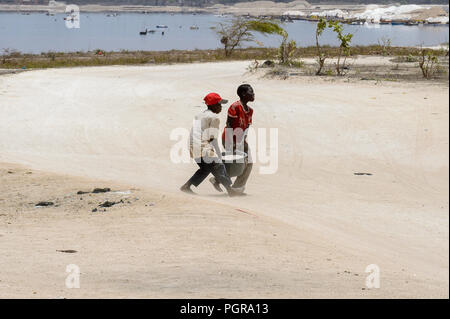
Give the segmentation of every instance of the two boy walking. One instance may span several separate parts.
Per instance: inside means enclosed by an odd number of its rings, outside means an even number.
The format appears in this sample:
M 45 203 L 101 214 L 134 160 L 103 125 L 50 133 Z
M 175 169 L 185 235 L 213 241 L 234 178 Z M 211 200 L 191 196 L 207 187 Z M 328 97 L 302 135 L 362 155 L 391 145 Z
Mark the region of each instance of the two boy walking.
M 218 136 L 220 121 L 218 115 L 222 109 L 222 105 L 229 102 L 223 99 L 216 93 L 210 93 L 204 99 L 207 109 L 203 112 L 195 116 L 193 125 L 190 135 L 190 151 L 191 157 L 198 163 L 199 168 L 194 174 L 180 189 L 185 192 L 195 194 L 191 189 L 192 184 L 196 187 L 211 173 L 213 176 L 210 180 L 216 190 L 222 191 L 220 185 L 224 186 L 229 196 L 237 196 L 244 195 L 245 186 L 252 169 L 252 163 L 248 163 L 248 155 L 245 164 L 245 168 L 242 174 L 237 177 L 234 183 L 231 180 L 222 161 L 221 151 L 218 142 Z M 231 105 L 228 110 L 226 126 L 222 135 L 222 144 L 228 152 L 243 149 L 248 154 L 249 150 L 246 138 L 247 129 L 252 123 L 253 109 L 246 104 L 249 102 L 253 102 L 255 97 L 252 87 L 246 83 L 238 87 L 237 92 L 240 99 Z

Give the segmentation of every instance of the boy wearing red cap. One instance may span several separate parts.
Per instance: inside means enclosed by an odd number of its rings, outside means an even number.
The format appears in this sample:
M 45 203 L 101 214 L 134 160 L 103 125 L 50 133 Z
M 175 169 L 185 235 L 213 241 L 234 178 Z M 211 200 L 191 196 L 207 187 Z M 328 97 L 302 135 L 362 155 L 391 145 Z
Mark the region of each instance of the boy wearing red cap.
M 195 193 L 190 188 L 193 184 L 196 188 L 210 173 L 214 176 L 216 181 L 225 187 L 229 196 L 233 196 L 240 195 L 240 191 L 231 187 L 232 182 L 226 171 L 225 167 L 221 160 L 221 152 L 218 143 L 218 136 L 220 121 L 218 115 L 222 109 L 222 105 L 229 102 L 221 98 L 219 94 L 215 93 L 210 93 L 204 99 L 207 109 L 196 116 L 190 134 L 190 155 L 195 160 L 199 167 L 195 173 L 179 190 L 193 194 Z

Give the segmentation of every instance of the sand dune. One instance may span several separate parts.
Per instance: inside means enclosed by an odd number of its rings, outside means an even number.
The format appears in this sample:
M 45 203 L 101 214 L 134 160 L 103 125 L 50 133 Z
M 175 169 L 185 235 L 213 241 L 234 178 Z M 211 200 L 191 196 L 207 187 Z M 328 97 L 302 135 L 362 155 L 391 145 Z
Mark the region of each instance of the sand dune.
M 0 162 L 16 163 L 44 171 L 120 183 L 173 196 L 166 210 L 168 215 L 179 209 L 185 218 L 177 227 L 201 226 L 206 232 L 201 238 L 191 231 L 190 257 L 199 254 L 208 236 L 215 236 L 214 249 L 205 252 L 202 268 L 224 263 L 230 275 L 242 268 L 241 256 L 250 250 L 265 260 L 255 268 L 245 270 L 260 277 L 260 285 L 252 285 L 253 279 L 250 275 L 221 290 L 221 280 L 210 274 L 210 285 L 194 285 L 196 262 L 188 263 L 181 258 L 176 260 L 187 288 L 177 290 L 177 283 L 166 289 L 163 282 L 151 286 L 163 296 L 246 296 L 245 290 L 252 287 L 250 296 L 331 297 L 448 297 L 448 86 L 419 83 L 388 83 L 331 81 L 314 78 L 302 78 L 283 81 L 246 73 L 247 62 L 230 62 L 163 66 L 81 68 L 34 71 L 0 77 Z M 202 97 L 209 91 L 217 91 L 230 100 L 236 99 L 235 89 L 242 82 L 251 82 L 256 92 L 254 124 L 258 128 L 279 128 L 279 169 L 275 175 L 259 175 L 260 162 L 256 164 L 247 189 L 248 197 L 230 199 L 215 192 L 207 182 L 200 186 L 196 198 L 178 194 L 178 187 L 194 172 L 195 164 L 172 164 L 168 153 L 175 142 L 169 139 L 171 130 L 178 127 L 190 128 L 193 115 L 202 109 Z M 136 280 L 136 285 L 121 290 L 120 282 L 109 284 L 115 288 L 87 292 L 85 296 L 156 296 L 146 292 L 145 280 L 139 285 L 141 269 L 129 259 L 104 275 L 110 281 L 126 272 Z M 378 264 L 381 271 L 381 289 L 364 290 L 365 269 L 368 264 Z M 123 228 L 114 240 L 131 235 L 135 226 L 141 236 L 145 236 L 147 229 L 134 223 L 122 212 L 122 223 L 109 216 L 109 222 Z M 161 233 L 156 238 L 170 238 L 167 245 L 157 246 L 168 253 L 180 251 L 179 245 L 184 238 Z M 229 208 L 245 210 L 258 217 L 254 231 L 248 225 L 254 223 L 224 212 Z M 283 235 L 275 245 L 264 239 L 264 233 L 269 230 Z M 12 236 L 17 236 L 29 226 L 38 237 L 39 219 L 29 225 L 15 229 Z M 174 268 L 160 266 L 157 273 L 159 278 L 169 278 Z M 359 274 L 350 280 L 341 276 L 344 270 Z M 139 245 L 148 252 L 157 248 L 142 241 Z M 228 229 L 233 229 L 233 240 L 231 245 L 225 234 Z M 54 227 L 64 227 L 65 221 L 58 218 Z M 172 221 L 160 221 L 160 227 L 170 227 Z M 188 221 L 193 211 L 203 217 Z M 102 225 L 99 221 L 90 226 L 93 231 Z M 22 249 L 8 242 L 8 249 Z M 107 258 L 98 258 L 97 263 L 106 263 Z M 354 175 L 359 172 L 367 172 L 373 175 Z

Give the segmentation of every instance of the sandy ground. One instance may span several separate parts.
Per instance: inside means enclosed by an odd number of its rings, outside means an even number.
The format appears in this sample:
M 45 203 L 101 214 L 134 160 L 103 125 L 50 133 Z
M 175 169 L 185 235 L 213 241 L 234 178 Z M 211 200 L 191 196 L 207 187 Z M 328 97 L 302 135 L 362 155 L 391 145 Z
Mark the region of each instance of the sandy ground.
M 249 62 L 229 62 L 162 66 L 128 66 L 42 70 L 0 76 L 0 163 L 0 184 L 0 297 L 13 297 L 344 297 L 368 298 L 431 297 L 448 298 L 449 263 L 448 170 L 448 86 L 437 83 L 395 83 L 330 81 L 323 78 L 303 77 L 280 81 L 245 72 Z M 251 82 L 256 92 L 254 123 L 256 128 L 279 128 L 279 167 L 276 174 L 260 174 L 261 163 L 256 163 L 247 187 L 248 197 L 230 199 L 214 191 L 208 181 L 199 186 L 197 196 L 180 195 L 178 188 L 195 170 L 195 164 L 175 164 L 170 161 L 170 151 L 175 142 L 168 137 L 174 128 L 190 128 L 192 117 L 202 109 L 202 97 L 209 91 L 217 91 L 230 100 L 236 99 L 235 89 L 242 82 Z M 77 264 L 81 270 L 81 289 L 65 289 L 66 264 Z M 365 289 L 366 267 L 371 264 L 379 265 L 381 288 Z M 106 187 L 132 193 L 123 195 L 115 193 L 76 195 L 77 190 L 89 190 L 95 187 Z M 103 211 L 91 212 L 104 200 L 121 200 L 125 201 Z M 37 208 L 33 205 L 42 200 L 55 201 L 55 206 Z M 72 248 L 76 253 L 57 252 Z M 362 171 L 373 175 L 354 175 Z

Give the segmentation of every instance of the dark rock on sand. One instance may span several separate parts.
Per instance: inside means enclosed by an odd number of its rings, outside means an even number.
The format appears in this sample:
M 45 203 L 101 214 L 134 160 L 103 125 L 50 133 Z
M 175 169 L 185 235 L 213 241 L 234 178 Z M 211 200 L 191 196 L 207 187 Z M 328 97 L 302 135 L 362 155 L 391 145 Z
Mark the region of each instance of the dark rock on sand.
M 52 202 L 43 201 L 38 203 L 34 206 L 39 207 L 52 206 L 55 204 Z
M 112 206 L 120 203 L 124 203 L 123 200 L 121 200 L 117 202 L 110 201 L 106 201 L 99 205 L 99 207 L 112 207 Z
M 117 204 L 116 202 L 106 201 L 102 203 L 98 206 L 101 207 L 111 207 L 116 204 Z
M 57 252 L 68 253 L 75 253 L 78 251 L 74 250 L 68 249 L 70 250 L 56 250 Z
M 94 193 L 104 193 L 109 192 L 112 190 L 109 188 L 96 188 L 91 192 Z
M 115 202 L 106 201 L 102 203 L 98 206 L 101 207 L 111 207 L 117 203 Z

